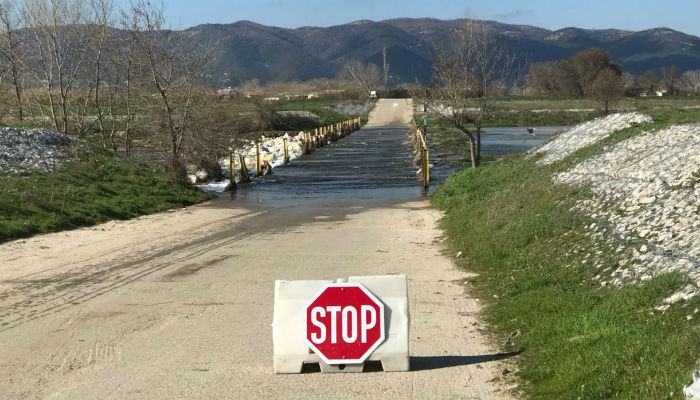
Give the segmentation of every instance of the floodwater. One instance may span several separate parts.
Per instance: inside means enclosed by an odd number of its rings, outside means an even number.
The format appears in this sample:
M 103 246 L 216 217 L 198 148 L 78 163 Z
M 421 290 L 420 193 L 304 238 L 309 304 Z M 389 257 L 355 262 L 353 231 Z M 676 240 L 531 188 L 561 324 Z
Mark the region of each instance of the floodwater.
M 560 132 L 571 128 L 567 126 L 548 126 L 546 127 L 534 127 L 532 133 L 528 132 L 528 128 L 522 127 L 498 127 L 484 128 L 482 135 L 482 155 L 491 156 L 501 156 L 525 151 L 546 141 L 556 132 Z
M 432 194 L 445 178 L 467 164 L 455 161 L 455 157 L 443 157 L 436 152 L 431 156 L 431 189 L 424 189 L 416 168 L 413 164 L 413 152 L 407 143 L 408 133 L 407 127 L 366 127 L 309 154 L 296 159 L 287 165 L 275 168 L 272 175 L 253 179 L 252 183 L 240 185 L 234 193 L 220 193 L 219 197 L 248 207 L 261 208 L 290 208 L 309 209 L 345 206 L 366 206 L 374 204 L 399 202 L 415 200 Z M 524 128 L 486 128 L 482 136 L 482 154 L 498 156 L 524 151 L 547 140 L 553 132 L 567 127 L 537 127 L 532 135 Z

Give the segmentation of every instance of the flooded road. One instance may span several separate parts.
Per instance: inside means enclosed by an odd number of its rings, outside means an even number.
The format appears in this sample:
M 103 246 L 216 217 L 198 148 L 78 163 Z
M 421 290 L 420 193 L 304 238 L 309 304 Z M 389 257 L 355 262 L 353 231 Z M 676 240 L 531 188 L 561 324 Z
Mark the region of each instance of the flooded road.
M 287 165 L 275 168 L 272 175 L 256 178 L 252 183 L 240 185 L 238 190 L 233 194 L 223 193 L 219 195 L 223 199 L 231 198 L 236 203 L 248 206 L 291 207 L 318 207 L 345 202 L 388 201 L 401 201 L 418 199 L 424 195 L 423 188 L 412 162 L 412 150 L 406 142 L 408 138 L 408 127 L 366 127 L 309 154 L 296 159 Z
M 467 164 L 453 161 L 462 158 L 440 154 L 440 149 L 431 148 L 431 189 L 425 190 L 413 162 L 413 154 L 408 142 L 408 127 L 400 126 L 392 127 L 366 126 L 361 129 L 308 155 L 295 159 L 288 165 L 275 168 L 272 175 L 254 179 L 253 183 L 240 185 L 235 193 L 218 193 L 220 200 L 232 200 L 234 204 L 257 208 L 310 208 L 339 206 L 343 204 L 417 200 L 432 194 L 447 177 Z M 534 127 L 533 133 L 529 133 L 525 127 L 507 127 L 485 128 L 482 137 L 482 154 L 486 156 L 500 156 L 521 152 L 540 144 L 549 139 L 553 133 L 564 130 L 569 127 Z

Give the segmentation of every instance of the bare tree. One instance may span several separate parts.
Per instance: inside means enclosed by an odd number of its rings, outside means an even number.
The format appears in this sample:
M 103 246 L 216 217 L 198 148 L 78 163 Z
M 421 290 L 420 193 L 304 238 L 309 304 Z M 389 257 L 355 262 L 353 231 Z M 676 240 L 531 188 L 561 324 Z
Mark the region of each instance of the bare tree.
M 104 84 L 105 63 L 107 58 L 105 54 L 111 38 L 111 31 L 114 24 L 114 6 L 111 0 L 89 0 L 90 21 L 89 28 L 91 59 L 89 85 L 92 89 L 92 98 L 96 111 L 97 126 L 101 136 L 103 146 L 115 149 L 114 137 L 116 130 L 116 125 L 113 120 L 108 129 L 106 121 L 107 114 L 111 113 L 116 87 L 115 85 Z M 86 105 L 90 97 L 86 96 Z
M 663 86 L 664 84 L 666 90 L 669 95 L 677 95 L 679 91 L 681 80 L 681 74 L 679 68 L 675 65 L 668 67 L 661 67 L 660 71 L 662 78 Z
M 197 78 L 202 76 L 203 61 L 196 52 L 188 51 L 182 46 L 180 33 L 161 29 L 164 21 L 162 9 L 153 7 L 149 2 L 139 0 L 131 4 L 133 17 L 130 36 L 148 74 L 151 86 L 155 92 L 157 103 L 152 104 L 152 98 L 147 91 L 145 101 L 149 106 L 149 110 L 157 123 L 150 127 L 160 134 L 169 156 L 169 165 L 176 176 L 184 177 L 184 166 L 182 162 L 182 155 L 187 135 L 191 134 L 192 122 L 191 117 L 198 85 Z
M 688 94 L 692 94 L 696 95 L 700 94 L 700 70 L 693 70 L 684 72 L 681 78 L 683 91 Z
M 611 107 L 623 96 L 624 90 L 622 77 L 619 73 L 612 69 L 604 69 L 598 73 L 595 79 L 591 85 L 590 93 L 591 97 L 595 99 L 600 103 L 603 115 L 607 115 Z
M 38 70 L 36 70 L 38 80 L 43 81 L 49 102 L 49 109 L 54 126 L 58 130 L 69 132 L 69 121 L 71 110 L 71 93 L 82 69 L 87 47 L 85 43 L 87 39 L 81 29 L 85 21 L 83 0 L 26 0 L 24 4 L 24 20 L 36 44 Z M 57 88 L 58 100 L 54 97 Z
M 378 66 L 372 63 L 365 64 L 359 61 L 351 60 L 346 62 L 339 75 L 340 78 L 348 81 L 358 90 L 369 98 L 371 97 L 371 91 L 375 90 L 380 81 L 380 74 Z
M 558 65 L 558 62 L 552 61 L 548 61 L 546 62 L 539 62 L 530 64 L 529 71 L 525 80 L 525 84 L 528 91 L 536 95 L 553 95 L 558 93 L 559 89 L 555 78 Z
M 23 98 L 23 73 L 24 67 L 22 55 L 22 42 L 18 37 L 15 31 L 20 27 L 20 16 L 19 11 L 14 2 L 10 0 L 5 0 L 0 3 L 0 54 L 6 67 L 7 76 L 10 80 L 13 86 L 18 119 L 21 123 L 24 119 Z
M 646 91 L 648 95 L 653 95 L 657 89 L 659 84 L 660 78 L 658 74 L 655 70 L 648 70 L 638 77 L 637 81 L 639 86 L 640 86 Z
M 584 96 L 589 98 L 592 94 L 592 86 L 598 75 L 603 70 L 610 69 L 619 75 L 621 72 L 620 65 L 612 60 L 609 54 L 597 48 L 591 48 L 585 50 L 579 51 L 570 58 L 559 62 L 558 64 L 555 78 L 557 89 L 560 95 L 566 96 L 579 97 Z
M 446 51 L 438 50 L 438 56 L 435 64 L 434 83 L 420 95 L 428 110 L 454 126 L 465 136 L 469 143 L 472 167 L 477 168 L 480 164 L 480 149 L 482 128 L 485 121 L 495 110 L 497 99 L 506 94 L 509 85 L 516 80 L 518 73 L 516 66 L 515 52 L 508 48 L 494 37 L 483 22 L 467 19 L 462 27 L 454 32 L 452 47 Z

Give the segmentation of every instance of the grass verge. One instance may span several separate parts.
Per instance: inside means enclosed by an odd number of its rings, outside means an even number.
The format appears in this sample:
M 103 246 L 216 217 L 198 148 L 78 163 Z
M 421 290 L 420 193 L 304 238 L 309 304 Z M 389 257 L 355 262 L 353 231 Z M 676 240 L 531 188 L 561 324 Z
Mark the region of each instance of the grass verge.
M 345 121 L 349 119 L 355 118 L 355 116 L 342 114 L 324 107 L 350 103 L 361 104 L 365 104 L 362 102 L 338 101 L 338 100 L 319 98 L 313 98 L 311 99 L 298 99 L 286 100 L 282 102 L 279 107 L 280 111 L 308 111 L 318 116 L 319 120 L 295 116 L 285 116 L 281 117 L 275 127 L 276 130 L 283 131 L 292 131 L 311 130 L 321 126 L 325 126 Z M 369 113 L 369 111 L 360 116 L 365 124 L 366 123 Z M 369 110 L 373 108 L 372 104 Z
M 485 304 L 483 317 L 501 343 L 513 332 L 521 332 L 512 345 L 502 345 L 506 351 L 522 350 L 517 360 L 523 390 L 533 398 L 562 399 L 652 399 L 683 398 L 681 388 L 689 383 L 692 370 L 697 369 L 700 352 L 698 314 L 694 314 L 695 304 L 680 304 L 661 314 L 652 308 L 687 281 L 686 277 L 674 274 L 662 275 L 643 283 L 619 288 L 601 287 L 593 276 L 616 269 L 618 260 L 614 250 L 619 244 L 593 238 L 585 228 L 594 221 L 589 216 L 570 211 L 571 205 L 578 199 L 591 194 L 584 188 L 552 184 L 552 174 L 609 145 L 645 131 L 672 123 L 698 121 L 697 112 L 660 112 L 656 122 L 622 130 L 552 166 L 541 166 L 520 157 L 506 157 L 476 170 L 465 170 L 450 177 L 432 199 L 434 206 L 447 211 L 442 223 L 452 255 L 461 250 L 465 257 L 456 261 L 459 266 L 479 274 L 471 283 L 476 294 Z
M 161 167 L 119 159 L 113 153 L 99 149 L 90 150 L 75 147 L 72 159 L 52 173 L 35 172 L 24 176 L 0 176 L 0 242 L 46 232 L 50 232 L 96 224 L 114 219 L 125 219 L 205 201 L 209 195 L 173 180 Z

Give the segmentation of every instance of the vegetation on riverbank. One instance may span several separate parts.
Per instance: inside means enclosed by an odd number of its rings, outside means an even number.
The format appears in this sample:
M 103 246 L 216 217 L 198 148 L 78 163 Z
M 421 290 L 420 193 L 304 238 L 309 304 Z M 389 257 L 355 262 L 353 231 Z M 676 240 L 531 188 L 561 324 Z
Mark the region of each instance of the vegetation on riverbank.
M 610 272 L 617 267 L 616 244 L 595 241 L 585 228 L 595 221 L 589 216 L 569 210 L 577 199 L 591 195 L 586 189 L 552 184 L 552 174 L 566 169 L 602 148 L 648 130 L 674 123 L 698 122 L 698 111 L 658 111 L 648 112 L 655 118 L 655 122 L 625 129 L 550 166 L 540 166 L 519 156 L 505 157 L 492 164 L 459 172 L 450 177 L 431 200 L 435 206 L 446 211 L 442 224 L 448 238 L 446 242 L 451 253 L 463 252 L 456 262 L 459 266 L 479 274 L 468 282 L 485 305 L 483 319 L 506 351 L 522 351 L 516 358 L 523 390 L 534 398 L 606 399 L 611 398 L 683 398 L 681 388 L 690 383 L 691 370 L 698 369 L 697 356 L 700 352 L 698 317 L 695 303 L 681 303 L 662 313 L 654 310 L 654 306 L 687 281 L 686 277 L 674 274 L 663 275 L 642 283 L 619 288 L 603 287 L 593 277 L 610 267 Z M 591 256 L 601 267 L 592 268 Z
M 558 126 L 573 125 L 602 116 L 601 112 L 596 109 L 597 105 L 593 100 L 581 98 L 530 97 L 515 96 L 500 98 L 496 103 L 494 114 L 484 122 L 483 127 L 521 127 L 544 126 Z M 619 112 L 638 111 L 652 114 L 676 110 L 681 111 L 688 111 L 698 113 L 698 104 L 700 100 L 697 96 L 674 96 L 670 97 L 630 97 L 622 99 L 612 112 Z M 478 105 L 474 101 L 474 106 Z
M 175 180 L 162 166 L 124 159 L 107 150 L 97 148 L 89 149 L 75 147 L 72 159 L 52 173 L 36 172 L 21 176 L 0 176 L 0 242 L 32 235 L 97 224 L 113 219 L 125 219 L 206 201 L 210 196 Z
M 361 106 L 366 103 L 362 101 L 339 100 L 330 98 L 313 98 L 309 99 L 293 99 L 281 101 L 278 107 L 279 111 L 304 111 L 312 113 L 320 118 L 314 119 L 298 116 L 281 116 L 275 124 L 275 129 L 281 131 L 296 131 L 313 129 L 318 127 L 331 125 L 337 123 L 356 117 L 356 115 L 350 115 L 337 112 L 330 108 L 348 105 L 354 105 Z M 373 103 L 366 111 L 360 115 L 363 125 L 367 122 L 369 114 L 373 107 Z

